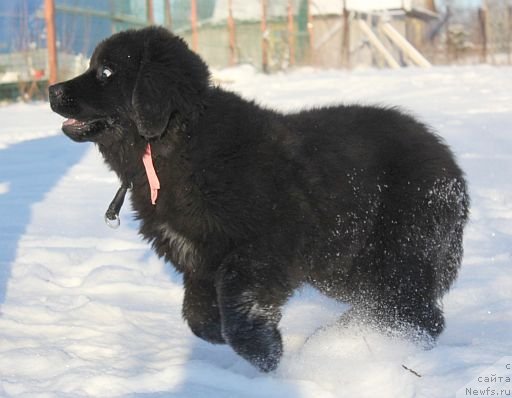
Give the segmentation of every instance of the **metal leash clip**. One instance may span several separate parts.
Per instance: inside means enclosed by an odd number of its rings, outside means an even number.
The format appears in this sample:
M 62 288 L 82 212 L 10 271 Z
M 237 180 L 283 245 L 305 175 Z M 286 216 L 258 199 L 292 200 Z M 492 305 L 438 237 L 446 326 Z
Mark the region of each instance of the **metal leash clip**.
M 105 222 L 110 228 L 117 229 L 120 225 L 120 220 L 119 213 L 124 201 L 127 191 L 131 187 L 131 183 L 123 183 L 117 192 L 110 204 L 105 214 L 104 218 Z

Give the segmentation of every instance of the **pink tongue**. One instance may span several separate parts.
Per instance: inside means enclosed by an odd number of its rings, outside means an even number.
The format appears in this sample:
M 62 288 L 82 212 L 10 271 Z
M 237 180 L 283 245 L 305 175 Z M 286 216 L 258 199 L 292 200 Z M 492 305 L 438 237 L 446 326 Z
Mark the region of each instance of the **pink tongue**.
M 63 126 L 67 126 L 72 125 L 78 122 L 77 121 L 76 119 L 67 119 L 63 122 Z

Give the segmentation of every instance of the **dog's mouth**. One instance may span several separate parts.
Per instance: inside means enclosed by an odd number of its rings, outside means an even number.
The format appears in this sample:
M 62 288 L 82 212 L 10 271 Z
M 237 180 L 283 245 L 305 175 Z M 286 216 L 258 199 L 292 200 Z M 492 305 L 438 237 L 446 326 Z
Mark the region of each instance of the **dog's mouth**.
M 87 126 L 88 122 L 82 121 L 80 121 L 76 119 L 70 118 L 71 119 L 67 119 L 63 122 L 62 127 L 63 129 L 66 128 L 75 130 L 82 129 L 86 126 Z
M 97 119 L 89 121 L 83 121 L 71 118 L 64 120 L 62 126 L 62 130 L 68 137 L 77 142 L 81 142 L 90 141 L 107 127 L 105 121 L 101 119 Z

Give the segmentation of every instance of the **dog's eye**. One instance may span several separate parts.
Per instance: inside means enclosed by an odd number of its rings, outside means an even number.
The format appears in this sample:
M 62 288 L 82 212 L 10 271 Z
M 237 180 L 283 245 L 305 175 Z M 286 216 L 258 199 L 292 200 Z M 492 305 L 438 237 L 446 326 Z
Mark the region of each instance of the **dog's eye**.
M 100 78 L 103 80 L 105 80 L 111 77 L 113 73 L 113 72 L 110 68 L 106 67 L 102 67 L 100 74 Z

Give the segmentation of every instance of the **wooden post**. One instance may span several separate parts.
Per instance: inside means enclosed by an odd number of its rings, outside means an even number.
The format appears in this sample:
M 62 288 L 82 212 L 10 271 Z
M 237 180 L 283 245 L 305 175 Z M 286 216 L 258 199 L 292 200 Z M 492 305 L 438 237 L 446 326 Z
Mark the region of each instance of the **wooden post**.
M 313 23 L 313 19 L 311 9 L 312 5 L 311 4 L 312 0 L 307 0 L 307 27 L 309 40 L 310 60 L 311 64 L 315 63 L 314 62 L 314 38 Z
M 261 33 L 262 31 L 262 68 L 265 73 L 268 73 L 268 42 L 267 19 L 267 0 L 261 0 L 262 8 Z
M 512 62 L 512 52 L 511 54 L 512 48 L 512 5 L 511 5 L 507 7 L 507 48 L 508 56 L 507 54 L 508 60 L 508 61 L 509 66 Z
M 490 26 L 490 22 L 491 22 L 489 5 L 487 0 L 482 0 L 483 16 L 484 16 L 483 20 L 484 24 L 483 26 L 485 34 L 485 62 L 488 63 L 490 58 L 492 64 L 494 60 L 494 52 L 493 54 L 494 49 L 492 45 L 490 47 L 490 43 L 493 43 L 494 38 L 491 31 Z
M 45 5 L 45 16 L 47 32 L 48 63 L 49 71 L 49 85 L 55 84 L 58 79 L 58 73 L 57 52 L 56 41 L 55 18 L 55 7 L 54 0 L 45 0 L 44 7 Z
M 483 8 L 479 8 L 478 11 L 480 29 L 482 40 L 482 45 L 481 62 L 486 64 L 487 60 L 487 41 L 486 20 L 486 10 Z
M 172 20 L 171 5 L 170 1 L 172 0 L 164 0 L 164 23 L 166 28 L 170 30 L 172 29 Z
M 343 26 L 342 49 L 342 63 L 345 68 L 350 68 L 350 37 L 349 14 L 346 3 L 346 0 L 343 0 Z
M 445 62 L 446 64 L 450 64 L 451 60 L 451 56 L 450 31 L 450 20 L 452 16 L 452 12 L 451 10 L 450 3 L 447 3 L 446 8 L 446 22 L 444 26 L 445 32 Z
M 192 48 L 196 53 L 198 50 L 198 40 L 197 19 L 197 0 L 191 0 L 191 14 L 190 14 L 192 33 Z
M 154 7 L 153 0 L 146 0 L 146 7 L 147 19 L 147 23 L 148 25 L 152 25 L 155 23 L 154 16 Z
M 288 13 L 288 34 L 289 56 L 289 62 L 290 66 L 295 65 L 295 34 L 294 23 L 293 4 L 292 0 L 288 0 L 287 15 Z
M 231 66 L 237 64 L 236 49 L 236 35 L 235 22 L 233 17 L 232 8 L 232 0 L 228 0 L 228 20 L 227 20 L 229 36 L 230 61 L 229 62 Z

